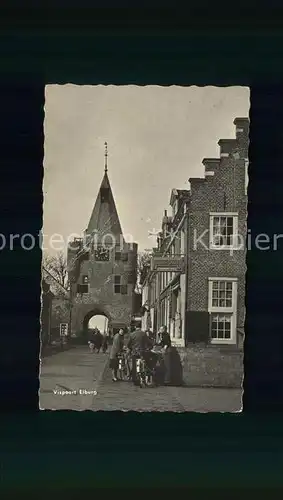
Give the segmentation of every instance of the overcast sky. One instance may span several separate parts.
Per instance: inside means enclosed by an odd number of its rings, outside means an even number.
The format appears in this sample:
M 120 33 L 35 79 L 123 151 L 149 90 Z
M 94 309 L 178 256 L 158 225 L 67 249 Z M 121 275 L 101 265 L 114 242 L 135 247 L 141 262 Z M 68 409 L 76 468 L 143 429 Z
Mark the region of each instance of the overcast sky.
M 164 209 L 168 208 L 171 188 L 189 189 L 189 177 L 204 177 L 203 157 L 219 157 L 219 147 L 217 143 L 220 138 L 235 138 L 234 117 L 249 117 L 249 89 L 245 87 L 213 87 L 103 86 L 47 85 L 46 90 L 45 117 L 44 198 L 44 216 L 43 233 L 49 237 L 56 232 L 66 240 L 71 233 L 82 234 L 88 224 L 104 172 L 104 142 L 108 141 L 108 173 L 122 228 L 125 233 L 131 234 L 141 250 L 155 246 L 155 240 L 148 237 L 148 231 L 159 230 Z

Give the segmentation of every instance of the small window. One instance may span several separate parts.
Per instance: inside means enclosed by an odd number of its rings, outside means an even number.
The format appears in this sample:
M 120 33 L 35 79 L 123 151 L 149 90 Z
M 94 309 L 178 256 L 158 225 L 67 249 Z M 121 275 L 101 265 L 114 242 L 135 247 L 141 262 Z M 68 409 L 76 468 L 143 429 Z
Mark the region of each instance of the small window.
M 119 275 L 115 275 L 114 278 L 114 293 L 117 294 L 117 293 L 121 293 L 121 276 Z
M 88 293 L 88 285 L 86 284 L 87 285 L 83 284 L 84 285 L 78 284 L 77 287 L 77 293 L 84 294 L 84 293 Z
M 122 253 L 121 255 L 121 259 L 123 262 L 127 262 L 128 260 L 128 253 Z
M 127 285 L 121 285 L 121 294 L 126 295 L 127 295 Z
M 120 261 L 121 259 L 121 252 L 115 252 L 115 261 Z
M 82 279 L 82 283 L 84 284 L 88 284 L 89 282 L 89 280 L 88 275 L 83 275 Z

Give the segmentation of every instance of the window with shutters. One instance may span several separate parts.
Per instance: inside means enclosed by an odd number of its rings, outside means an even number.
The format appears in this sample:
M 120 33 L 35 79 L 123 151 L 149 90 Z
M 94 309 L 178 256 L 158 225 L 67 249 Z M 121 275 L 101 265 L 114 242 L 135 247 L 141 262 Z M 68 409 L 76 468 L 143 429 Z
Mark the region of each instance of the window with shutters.
M 82 294 L 88 293 L 88 284 L 78 284 L 77 287 L 77 293 Z
M 236 331 L 237 309 L 237 278 L 228 278 L 209 278 L 209 299 L 208 310 L 210 314 L 210 337 L 212 343 L 224 343 L 231 344 L 236 343 Z
M 234 213 L 210 213 L 210 249 L 214 250 L 231 249 L 237 249 L 238 245 L 238 214 Z

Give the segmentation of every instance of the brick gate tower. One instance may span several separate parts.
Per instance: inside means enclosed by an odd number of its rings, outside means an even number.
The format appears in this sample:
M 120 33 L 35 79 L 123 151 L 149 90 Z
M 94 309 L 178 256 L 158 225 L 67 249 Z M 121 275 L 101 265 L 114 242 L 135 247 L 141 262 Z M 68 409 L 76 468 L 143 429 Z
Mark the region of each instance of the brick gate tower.
M 125 242 L 107 172 L 107 143 L 105 143 L 105 172 L 89 222 L 83 238 L 76 238 L 69 244 L 67 257 L 72 308 L 71 319 L 71 333 L 87 333 L 88 322 L 93 315 L 103 315 L 108 318 L 110 330 L 114 333 L 121 327 L 128 326 L 134 313 L 135 302 L 135 288 L 137 273 L 137 244 Z

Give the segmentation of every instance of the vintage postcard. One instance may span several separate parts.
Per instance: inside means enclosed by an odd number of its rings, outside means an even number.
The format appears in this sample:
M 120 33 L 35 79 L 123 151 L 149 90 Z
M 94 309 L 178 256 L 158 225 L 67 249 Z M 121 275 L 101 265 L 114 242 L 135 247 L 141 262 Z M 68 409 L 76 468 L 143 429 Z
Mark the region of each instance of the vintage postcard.
M 243 87 L 78 86 L 68 85 L 46 85 L 45 119 L 44 196 L 44 220 L 42 232 L 42 276 L 41 355 L 39 409 L 111 411 L 237 412 L 242 410 L 243 353 L 245 310 L 246 236 L 249 128 L 249 88 Z

